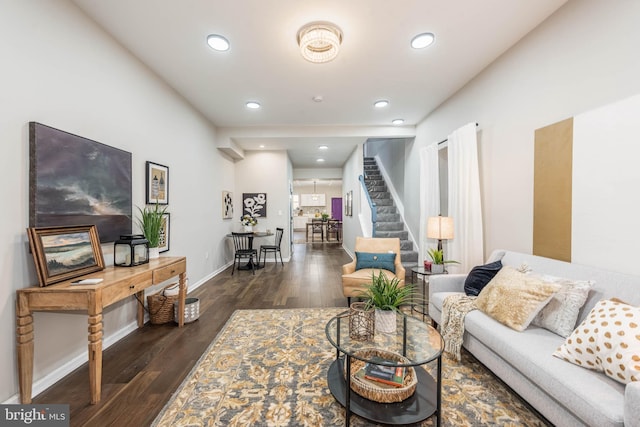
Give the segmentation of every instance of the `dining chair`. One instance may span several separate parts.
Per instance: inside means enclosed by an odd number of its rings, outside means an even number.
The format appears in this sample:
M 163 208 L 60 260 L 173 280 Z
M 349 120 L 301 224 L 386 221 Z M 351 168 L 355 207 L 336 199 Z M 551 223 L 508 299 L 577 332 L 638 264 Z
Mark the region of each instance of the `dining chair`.
M 254 256 L 257 260 L 257 250 L 253 248 L 253 232 L 244 232 L 242 233 L 232 232 L 232 237 L 233 239 L 235 252 L 234 257 L 234 262 L 232 270 L 232 276 L 236 267 L 236 261 L 238 265 L 239 270 L 241 259 L 249 259 L 248 265 L 252 270 L 252 271 L 255 276 L 255 271 Z
M 274 245 L 260 245 L 260 251 L 258 255 L 258 265 L 260 264 L 260 260 L 263 252 L 264 252 L 263 267 L 266 263 L 267 252 L 274 252 L 274 259 L 277 265 L 277 254 L 280 254 L 280 258 L 282 266 L 284 266 L 282 258 L 281 251 L 280 247 L 283 236 L 283 228 L 276 228 L 275 241 Z
M 337 220 L 333 220 L 331 219 L 327 221 L 327 225 L 326 240 L 329 241 L 331 240 L 331 235 L 335 236 L 335 240 L 337 241 L 341 241 L 341 221 Z
M 324 221 L 321 219 L 312 219 L 311 223 L 312 237 L 312 242 L 316 241 L 315 240 L 315 235 L 319 233 L 321 237 L 321 241 L 324 241 Z

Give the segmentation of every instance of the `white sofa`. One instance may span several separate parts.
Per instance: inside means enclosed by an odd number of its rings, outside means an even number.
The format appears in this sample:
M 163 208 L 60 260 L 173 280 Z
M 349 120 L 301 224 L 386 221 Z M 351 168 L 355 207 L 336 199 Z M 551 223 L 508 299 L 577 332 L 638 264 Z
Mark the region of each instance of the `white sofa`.
M 577 366 L 553 356 L 554 352 L 566 339 L 537 326 L 529 326 L 524 332 L 518 332 L 503 325 L 477 309 L 466 315 L 463 347 L 501 379 L 548 420 L 559 427 L 588 425 L 596 427 L 613 426 L 640 427 L 640 382 L 633 382 L 625 386 L 600 373 Z M 599 300 L 615 297 L 635 306 L 640 306 L 640 277 L 621 274 L 599 269 L 511 251 L 498 250 L 493 253 L 487 262 L 502 260 L 503 266 L 519 267 L 526 263 L 534 272 L 578 280 L 590 280 L 596 282 L 576 322 L 580 324 Z M 453 274 L 431 276 L 429 286 L 429 315 L 437 324 L 441 322 L 443 298 L 455 292 L 464 292 L 463 287 L 466 275 Z

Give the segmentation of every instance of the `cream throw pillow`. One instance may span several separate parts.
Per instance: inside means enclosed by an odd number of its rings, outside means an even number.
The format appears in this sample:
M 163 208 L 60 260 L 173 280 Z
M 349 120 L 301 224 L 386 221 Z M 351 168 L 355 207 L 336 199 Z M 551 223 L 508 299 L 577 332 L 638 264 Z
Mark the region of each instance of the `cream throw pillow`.
M 574 331 L 580 310 L 586 301 L 590 290 L 593 287 L 594 283 L 590 281 L 578 281 L 550 276 L 543 276 L 544 279 L 561 285 L 561 289 L 557 292 L 543 309 L 537 314 L 532 323 L 534 325 L 542 327 L 556 334 L 566 338 Z
M 631 306 L 616 300 L 603 300 L 598 302 L 586 318 L 554 353 L 553 355 L 579 366 L 598 371 L 603 371 L 606 375 L 623 384 L 640 380 L 640 308 Z
M 504 266 L 488 284 L 482 290 L 477 298 L 476 303 L 479 309 L 496 320 L 517 331 L 525 330 L 537 314 L 547 303 L 554 294 L 560 289 L 560 285 L 549 281 L 545 281 L 540 277 L 523 273 L 509 266 Z

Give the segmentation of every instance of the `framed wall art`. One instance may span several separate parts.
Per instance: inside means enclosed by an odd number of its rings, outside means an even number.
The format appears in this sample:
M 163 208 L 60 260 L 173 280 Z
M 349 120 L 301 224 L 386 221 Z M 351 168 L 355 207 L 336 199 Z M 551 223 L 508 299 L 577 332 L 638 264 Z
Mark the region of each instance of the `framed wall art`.
M 169 168 L 170 167 L 148 161 L 146 163 L 146 204 L 154 204 L 167 205 L 169 202 L 169 197 L 168 193 L 169 187 Z
M 51 227 L 31 227 L 27 229 L 30 246 L 36 268 L 40 286 L 46 286 L 66 280 L 104 269 L 104 261 L 96 225 L 87 225 L 85 226 Z
M 348 216 L 352 216 L 352 208 L 353 196 L 353 192 L 352 190 L 348 192 L 347 192 L 345 196 L 345 215 Z
M 233 219 L 233 193 L 228 191 L 222 191 L 222 219 Z
M 243 193 L 243 208 L 242 215 L 249 215 L 255 218 L 267 218 L 267 197 L 266 193 Z
M 35 122 L 29 122 L 29 227 L 57 227 L 90 224 L 96 225 L 103 243 L 116 241 L 122 234 L 131 234 L 132 230 L 132 155 L 128 152 Z
M 160 228 L 158 248 L 160 253 L 169 251 L 170 235 L 170 213 L 166 212 L 162 214 L 162 224 Z

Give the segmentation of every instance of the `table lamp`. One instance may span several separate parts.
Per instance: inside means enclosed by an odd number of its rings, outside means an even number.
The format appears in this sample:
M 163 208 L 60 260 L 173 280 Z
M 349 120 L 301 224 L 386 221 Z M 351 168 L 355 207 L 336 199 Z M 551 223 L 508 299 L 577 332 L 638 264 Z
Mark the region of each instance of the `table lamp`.
M 444 217 L 440 215 L 436 217 L 429 217 L 427 223 L 427 238 L 432 238 L 438 240 L 438 250 L 442 250 L 442 240 L 452 239 L 454 236 L 454 229 L 453 218 L 449 217 Z

